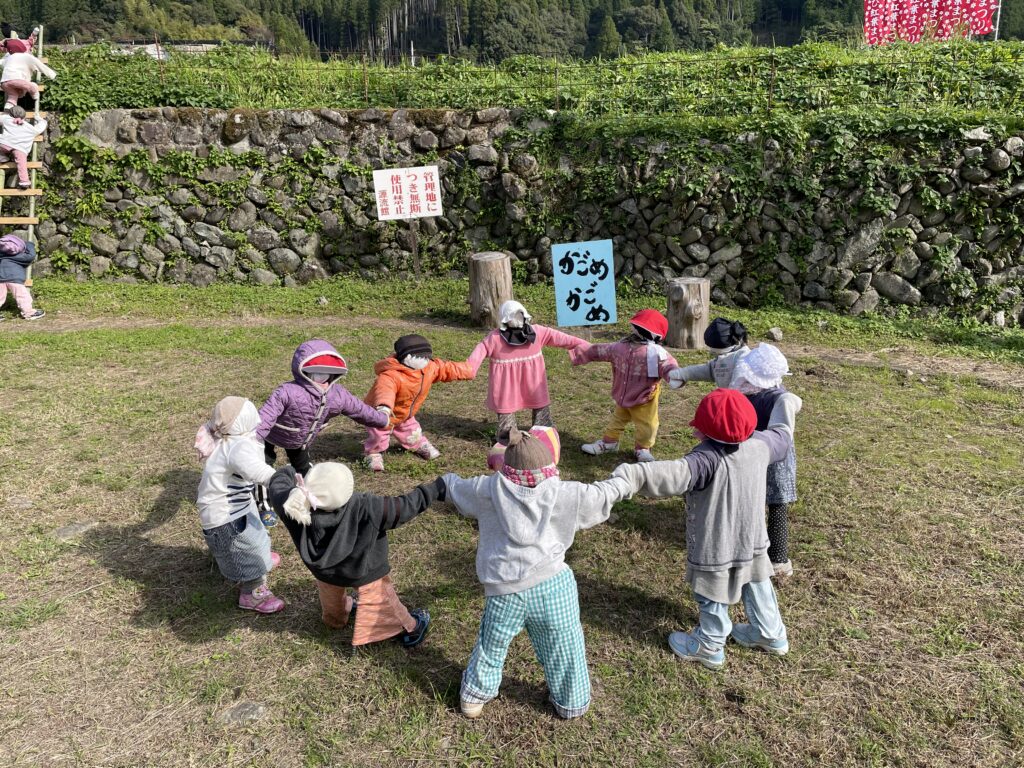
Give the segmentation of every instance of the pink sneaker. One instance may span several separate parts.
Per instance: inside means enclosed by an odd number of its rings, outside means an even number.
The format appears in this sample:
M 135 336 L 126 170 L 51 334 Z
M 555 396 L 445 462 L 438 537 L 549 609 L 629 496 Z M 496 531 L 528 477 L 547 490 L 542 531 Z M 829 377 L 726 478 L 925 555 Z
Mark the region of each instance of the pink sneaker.
M 414 451 L 416 455 L 426 460 L 431 461 L 439 457 L 441 453 L 428 441 L 427 441 Z
M 281 559 L 280 555 L 275 552 L 271 552 L 270 556 L 271 562 L 271 570 L 276 568 L 280 565 Z
M 384 472 L 384 465 L 382 453 L 372 453 L 364 456 L 364 462 L 368 469 L 374 472 Z
M 283 600 L 275 596 L 267 586 L 263 585 L 254 590 L 250 593 L 240 593 L 238 605 L 242 609 L 255 611 L 259 613 L 266 614 L 276 613 L 284 609 L 285 603 Z

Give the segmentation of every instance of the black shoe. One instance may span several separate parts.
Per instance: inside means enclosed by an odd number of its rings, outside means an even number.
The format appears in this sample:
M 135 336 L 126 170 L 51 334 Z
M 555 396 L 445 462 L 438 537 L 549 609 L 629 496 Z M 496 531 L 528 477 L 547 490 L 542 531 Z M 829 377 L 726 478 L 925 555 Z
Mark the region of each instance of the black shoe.
M 415 609 L 409 612 L 417 621 L 416 627 L 412 631 L 403 633 L 398 636 L 399 641 L 405 648 L 412 648 L 422 643 L 427 634 L 430 622 L 430 614 L 424 609 Z
M 36 309 L 32 314 L 25 318 L 27 320 L 36 320 L 40 319 L 46 315 L 45 311 L 41 309 Z

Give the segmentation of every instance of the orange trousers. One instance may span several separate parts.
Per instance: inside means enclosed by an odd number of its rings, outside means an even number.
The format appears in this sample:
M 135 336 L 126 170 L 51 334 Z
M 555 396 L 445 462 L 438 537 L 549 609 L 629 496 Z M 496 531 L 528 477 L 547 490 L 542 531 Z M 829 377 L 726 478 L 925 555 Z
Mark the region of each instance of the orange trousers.
M 392 638 L 404 631 L 412 631 L 416 626 L 416 622 L 397 595 L 389 575 L 378 580 L 356 588 L 356 599 L 358 603 L 353 634 L 352 645 L 359 646 Z M 354 601 L 345 588 L 317 581 L 323 623 L 333 629 L 341 629 L 347 625 Z

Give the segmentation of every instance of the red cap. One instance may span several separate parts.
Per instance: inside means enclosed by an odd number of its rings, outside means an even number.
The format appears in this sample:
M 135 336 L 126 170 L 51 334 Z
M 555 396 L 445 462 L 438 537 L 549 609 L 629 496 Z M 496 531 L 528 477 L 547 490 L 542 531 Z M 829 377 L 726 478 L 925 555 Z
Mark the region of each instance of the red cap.
M 644 309 L 635 314 L 630 321 L 631 324 L 642 328 L 652 334 L 662 339 L 666 337 L 668 330 L 668 322 L 664 315 L 656 310 L 652 309 Z
M 347 365 L 344 359 L 338 355 L 332 354 L 323 354 L 312 358 L 304 363 L 302 366 L 303 371 L 309 372 L 333 374 L 338 373 L 342 374 L 347 373 Z
M 734 444 L 742 443 L 751 436 L 757 426 L 757 415 L 754 407 L 745 395 L 736 390 L 723 388 L 714 390 L 702 399 L 690 424 L 709 438 L 723 443 Z
M 5 40 L 5 48 L 12 53 L 24 53 L 29 51 L 29 46 L 27 41 L 15 38 Z

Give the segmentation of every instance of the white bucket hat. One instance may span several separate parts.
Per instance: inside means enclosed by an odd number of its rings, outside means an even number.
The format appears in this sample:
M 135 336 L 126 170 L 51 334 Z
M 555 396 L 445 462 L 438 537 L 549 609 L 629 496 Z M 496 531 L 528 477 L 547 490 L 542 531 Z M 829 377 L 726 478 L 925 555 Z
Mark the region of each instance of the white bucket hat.
M 768 343 L 761 343 L 742 356 L 735 366 L 731 387 L 745 393 L 775 388 L 781 386 L 783 377 L 790 375 L 787 359 L 778 348 Z

